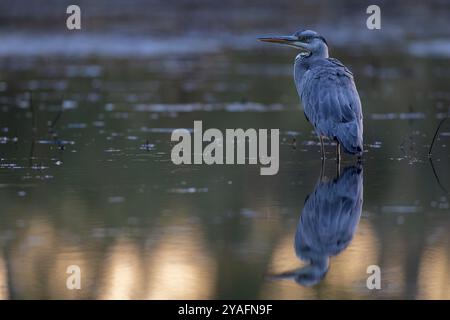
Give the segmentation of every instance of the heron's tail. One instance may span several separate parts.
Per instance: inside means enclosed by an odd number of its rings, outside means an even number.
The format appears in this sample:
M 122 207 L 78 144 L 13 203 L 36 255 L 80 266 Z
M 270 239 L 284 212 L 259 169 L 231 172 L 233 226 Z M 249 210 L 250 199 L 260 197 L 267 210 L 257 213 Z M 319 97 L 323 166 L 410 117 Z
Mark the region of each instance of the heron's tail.
M 346 153 L 353 154 L 357 154 L 361 155 L 363 151 L 363 138 L 362 125 L 363 124 L 359 125 L 355 122 L 349 122 L 345 123 L 342 123 L 338 125 L 337 133 L 336 138 L 340 143 Z

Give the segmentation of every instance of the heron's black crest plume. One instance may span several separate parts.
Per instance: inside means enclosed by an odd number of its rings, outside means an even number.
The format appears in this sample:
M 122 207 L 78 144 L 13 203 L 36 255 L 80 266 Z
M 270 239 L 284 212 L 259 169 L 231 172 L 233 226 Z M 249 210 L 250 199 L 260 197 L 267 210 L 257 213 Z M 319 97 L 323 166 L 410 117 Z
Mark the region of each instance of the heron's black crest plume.
M 313 38 L 321 39 L 328 47 L 328 43 L 324 37 L 316 32 L 310 30 L 304 29 L 303 29 L 294 33 L 294 36 L 299 38 L 300 41 L 302 38 L 306 40 L 309 39 L 315 39 Z

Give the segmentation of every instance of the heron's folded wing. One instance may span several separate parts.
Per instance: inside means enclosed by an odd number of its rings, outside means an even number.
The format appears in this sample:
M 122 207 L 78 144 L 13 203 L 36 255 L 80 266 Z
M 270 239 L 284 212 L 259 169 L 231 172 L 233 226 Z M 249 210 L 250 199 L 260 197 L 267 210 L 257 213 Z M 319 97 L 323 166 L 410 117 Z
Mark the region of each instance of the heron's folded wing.
M 301 96 L 305 113 L 311 123 L 318 128 L 325 134 L 330 136 L 337 125 L 354 121 L 358 123 L 362 118 L 361 104 L 358 93 L 355 86 L 352 73 L 336 59 L 329 59 L 311 69 L 305 77 Z

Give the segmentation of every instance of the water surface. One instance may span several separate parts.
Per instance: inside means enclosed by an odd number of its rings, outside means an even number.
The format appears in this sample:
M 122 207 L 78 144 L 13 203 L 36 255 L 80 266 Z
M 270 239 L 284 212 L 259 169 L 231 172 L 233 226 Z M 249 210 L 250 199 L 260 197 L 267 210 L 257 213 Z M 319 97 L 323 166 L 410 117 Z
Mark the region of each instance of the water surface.
M 13 44 L 0 51 L 0 249 L 0 297 L 7 299 L 49 298 L 128 299 L 312 299 L 401 298 L 450 299 L 450 249 L 449 172 L 450 122 L 443 125 L 433 148 L 433 168 L 426 154 L 439 121 L 447 115 L 450 98 L 450 63 L 440 55 L 422 56 L 420 41 L 393 51 L 387 48 L 348 50 L 339 45 L 330 52 L 354 71 L 365 114 L 365 153 L 362 167 L 354 167 L 355 159 L 345 156 L 338 177 L 334 159 L 334 146 L 327 144 L 327 161 L 322 176 L 318 142 L 300 107 L 292 78 L 293 50 L 257 44 L 250 32 L 247 36 L 217 38 L 201 48 L 197 36 L 184 37 L 181 48 L 166 40 L 148 49 L 145 40 L 132 58 L 129 48 L 114 55 L 95 50 L 95 36 L 86 42 L 85 51 L 68 52 L 58 44 L 59 38 L 34 44 L 37 52 L 18 54 Z M 193 120 L 202 120 L 204 128 L 280 128 L 280 170 L 276 176 L 259 176 L 259 166 L 239 165 L 207 166 L 175 166 L 170 159 L 172 129 L 193 128 Z M 66 267 L 77 264 L 82 269 L 82 290 L 66 290 Z M 367 266 L 378 265 L 382 273 L 381 290 L 367 290 Z M 445 53 L 445 44 L 434 51 Z

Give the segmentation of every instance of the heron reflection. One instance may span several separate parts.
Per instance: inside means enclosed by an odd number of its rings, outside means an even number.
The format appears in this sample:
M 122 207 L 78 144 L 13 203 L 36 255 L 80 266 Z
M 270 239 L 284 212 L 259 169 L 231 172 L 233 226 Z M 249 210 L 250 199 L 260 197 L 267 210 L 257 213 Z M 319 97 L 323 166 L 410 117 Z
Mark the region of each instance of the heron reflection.
M 297 228 L 295 238 L 295 251 L 299 259 L 309 263 L 304 267 L 277 275 L 273 278 L 279 279 L 292 278 L 300 285 L 311 286 L 320 282 L 326 274 L 329 268 L 329 257 L 340 254 L 350 243 L 356 230 L 362 210 L 363 196 L 363 174 L 361 165 L 346 167 L 341 174 L 331 181 L 321 175 L 319 180 L 314 190 L 306 199 Z

